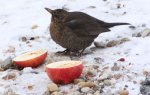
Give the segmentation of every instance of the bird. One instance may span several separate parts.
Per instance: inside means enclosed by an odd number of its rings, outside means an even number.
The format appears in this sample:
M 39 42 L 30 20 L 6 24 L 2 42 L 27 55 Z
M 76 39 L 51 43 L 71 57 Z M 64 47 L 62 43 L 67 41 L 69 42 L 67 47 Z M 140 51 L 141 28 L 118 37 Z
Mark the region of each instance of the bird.
M 63 9 L 55 9 L 53 10 L 49 8 L 45 8 L 51 15 L 51 20 L 49 29 L 51 37 L 54 41 L 65 49 L 64 51 L 59 51 L 58 53 L 68 54 L 72 54 L 81 56 L 86 48 L 90 46 L 93 42 L 95 38 L 97 38 L 99 34 L 110 31 L 110 29 L 109 28 L 120 25 L 131 25 L 128 23 L 111 23 L 105 22 L 89 15 L 83 12 L 78 11 L 70 12 L 67 11 Z

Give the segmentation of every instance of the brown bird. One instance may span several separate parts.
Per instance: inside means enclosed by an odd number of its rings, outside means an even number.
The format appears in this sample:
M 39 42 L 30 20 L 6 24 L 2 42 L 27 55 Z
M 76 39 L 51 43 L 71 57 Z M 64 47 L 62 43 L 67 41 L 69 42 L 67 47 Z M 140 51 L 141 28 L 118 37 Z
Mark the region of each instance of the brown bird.
M 60 9 L 53 10 L 48 8 L 45 8 L 52 16 L 51 20 L 50 29 L 51 38 L 58 44 L 64 48 L 66 48 L 66 50 L 61 52 L 62 53 L 67 53 L 65 54 L 72 53 L 73 53 L 81 55 L 86 48 L 91 45 L 95 38 L 101 33 L 111 31 L 108 29 L 114 26 L 121 25 L 129 25 L 129 23 L 109 23 L 102 21 L 87 14 L 82 12 L 67 12 L 66 10 Z

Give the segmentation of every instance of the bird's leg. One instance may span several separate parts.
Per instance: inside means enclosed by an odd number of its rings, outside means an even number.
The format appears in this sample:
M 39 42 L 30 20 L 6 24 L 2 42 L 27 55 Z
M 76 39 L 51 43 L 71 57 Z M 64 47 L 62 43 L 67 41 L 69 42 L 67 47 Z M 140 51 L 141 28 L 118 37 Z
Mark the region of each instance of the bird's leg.
M 72 49 L 71 51 L 70 49 L 69 55 L 74 56 L 78 56 L 79 52 L 79 50 Z
M 67 54 L 71 52 L 69 51 L 71 50 L 67 49 L 63 51 L 59 51 L 56 53 L 61 54 Z
M 79 50 L 73 50 L 67 49 L 63 51 L 59 51 L 56 53 L 60 54 L 69 55 L 81 57 L 85 49 L 82 49 L 79 53 Z
M 72 50 L 70 51 L 70 55 L 81 57 L 85 49 L 82 49 L 80 53 L 79 50 Z
M 79 55 L 81 57 L 85 49 L 82 49 L 80 53 L 79 51 L 78 57 Z

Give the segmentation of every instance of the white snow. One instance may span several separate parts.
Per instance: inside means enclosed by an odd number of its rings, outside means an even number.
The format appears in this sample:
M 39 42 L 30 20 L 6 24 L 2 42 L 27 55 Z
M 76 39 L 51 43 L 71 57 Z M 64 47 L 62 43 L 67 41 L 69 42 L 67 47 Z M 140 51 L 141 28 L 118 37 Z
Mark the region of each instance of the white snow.
M 7 0 L 0 0 L 0 58 L 2 60 L 10 56 L 14 57 L 15 56 L 27 51 L 38 49 L 46 49 L 50 52 L 55 52 L 64 49 L 56 44 L 50 37 L 48 30 L 49 25 L 51 16 L 44 8 L 48 7 L 53 9 L 65 7 L 71 11 L 81 11 L 89 14 L 99 19 L 109 22 L 128 22 L 137 27 L 135 30 L 129 29 L 128 26 L 120 26 L 112 28 L 110 32 L 104 33 L 99 36 L 95 41 L 104 42 L 107 40 L 112 40 L 117 39 L 118 36 L 130 38 L 130 41 L 116 46 L 100 49 L 96 49 L 96 51 L 92 54 L 87 55 L 82 57 L 82 60 L 85 60 L 91 62 L 93 61 L 94 57 L 99 57 L 104 59 L 104 62 L 99 67 L 106 65 L 112 67 L 115 62 L 120 58 L 124 57 L 126 59 L 125 63 L 119 63 L 127 68 L 121 71 L 113 72 L 111 73 L 120 73 L 124 75 L 124 78 L 119 79 L 115 85 L 115 88 L 105 88 L 108 89 L 112 89 L 112 91 L 116 91 L 118 89 L 123 89 L 125 85 L 128 85 L 128 90 L 130 95 L 137 95 L 141 92 L 139 91 L 140 87 L 140 82 L 146 78 L 143 74 L 143 71 L 150 71 L 150 57 L 149 59 L 150 53 L 150 37 L 132 37 L 132 34 L 136 32 L 141 32 L 144 28 L 141 24 L 146 24 L 146 28 L 150 28 L 150 10 L 149 3 L 150 5 L 150 0 L 105 0 L 107 1 L 99 0 L 11 0 L 13 1 Z M 47 84 L 51 82 L 44 71 L 40 71 L 40 74 L 28 73 L 23 74 L 17 77 L 16 81 L 10 80 L 6 80 L 0 79 L 0 95 L 2 95 L 9 89 L 11 89 L 20 95 L 32 95 L 33 92 L 36 95 L 41 95 L 47 88 Z M 21 37 L 35 37 L 39 36 L 40 38 L 27 44 L 21 41 Z M 6 75 L 9 71 L 5 71 L 0 73 L 1 78 Z M 33 90 L 30 92 L 27 88 L 28 85 L 33 85 Z M 117 9 L 117 4 L 121 4 L 121 8 Z M 35 29 L 31 28 L 36 25 L 39 26 Z M 132 80 L 130 82 L 128 76 L 132 77 Z M 133 82 L 134 80 L 138 82 L 135 85 Z M 91 8 L 88 6 L 94 6 L 97 8 Z M 128 64 L 131 63 L 131 65 Z

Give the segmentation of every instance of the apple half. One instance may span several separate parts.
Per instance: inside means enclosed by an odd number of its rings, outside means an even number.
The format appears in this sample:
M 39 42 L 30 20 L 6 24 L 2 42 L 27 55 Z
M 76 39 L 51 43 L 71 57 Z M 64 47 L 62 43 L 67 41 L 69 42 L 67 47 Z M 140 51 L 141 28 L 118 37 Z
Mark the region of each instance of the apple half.
M 23 67 L 33 67 L 33 68 L 37 67 L 42 64 L 42 63 L 45 59 L 47 55 L 47 50 L 34 50 L 36 51 L 27 52 L 20 55 L 14 58 L 13 61 L 17 66 L 25 68 Z
M 68 84 L 72 82 L 73 82 L 73 80 L 79 77 L 80 77 L 81 74 L 83 69 L 82 61 L 58 61 L 60 62 L 56 62 L 46 65 L 46 71 L 49 77 L 54 83 L 61 84 Z

